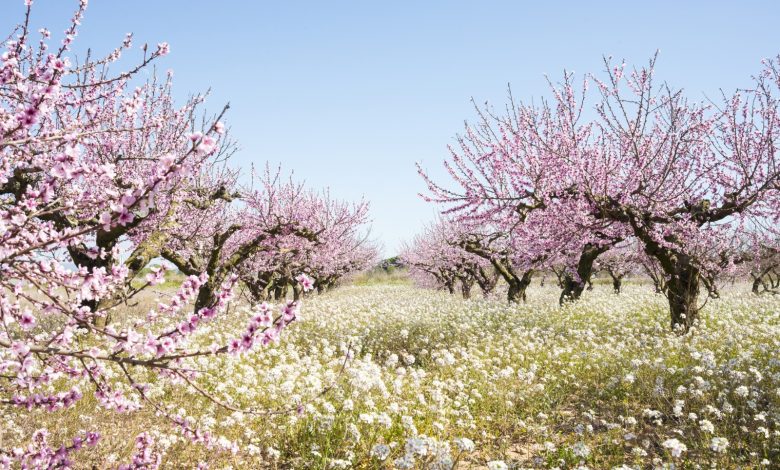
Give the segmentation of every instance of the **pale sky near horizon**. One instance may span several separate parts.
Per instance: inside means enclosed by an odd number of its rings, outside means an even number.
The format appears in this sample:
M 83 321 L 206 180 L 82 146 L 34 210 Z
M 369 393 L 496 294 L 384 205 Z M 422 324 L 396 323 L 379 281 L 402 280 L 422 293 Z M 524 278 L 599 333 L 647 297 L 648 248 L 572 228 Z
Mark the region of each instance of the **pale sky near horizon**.
M 580 73 L 601 71 L 603 54 L 625 59 L 629 65 L 642 65 L 659 48 L 658 77 L 696 97 L 750 85 L 750 76 L 760 70 L 760 59 L 780 54 L 780 2 L 765 1 L 547 2 L 492 1 L 296 2 L 172 0 L 91 0 L 74 50 L 82 55 L 88 46 L 103 54 L 120 44 L 126 32 L 135 32 L 135 45 L 168 41 L 172 52 L 158 63 L 158 68 L 175 70 L 175 91 L 182 101 L 189 93 L 213 89 L 207 108 L 217 112 L 226 101 L 232 104 L 227 121 L 241 148 L 233 163 L 238 166 L 279 164 L 312 187 L 330 187 L 332 195 L 351 200 L 363 197 L 370 201 L 374 237 L 384 244 L 386 256 L 394 255 L 402 241 L 410 238 L 435 215 L 435 209 L 416 195 L 425 188 L 414 167 L 418 161 L 438 179 L 447 178 L 440 166 L 455 135 L 474 114 L 470 99 L 503 107 L 508 82 L 516 98 L 527 99 L 547 95 L 544 73 L 557 80 L 564 68 Z M 59 41 L 77 0 L 35 0 L 32 23 L 37 28 L 45 25 Z M 23 0 L 1 0 L 0 32 L 4 37 L 23 14 Z

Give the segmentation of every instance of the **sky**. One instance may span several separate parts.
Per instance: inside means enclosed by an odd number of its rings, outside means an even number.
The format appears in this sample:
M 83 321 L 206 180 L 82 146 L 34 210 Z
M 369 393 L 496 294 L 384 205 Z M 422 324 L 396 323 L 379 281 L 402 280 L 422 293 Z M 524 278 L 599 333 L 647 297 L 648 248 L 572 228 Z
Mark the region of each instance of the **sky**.
M 448 180 L 441 164 L 463 123 L 476 117 L 471 100 L 503 107 L 508 83 L 517 99 L 526 100 L 548 95 L 545 74 L 556 80 L 565 69 L 580 75 L 603 70 L 603 55 L 625 60 L 630 65 L 642 65 L 659 49 L 658 77 L 696 97 L 715 96 L 719 91 L 749 86 L 751 76 L 759 71 L 761 59 L 780 54 L 780 1 L 667 1 L 569 1 L 313 1 L 91 0 L 73 51 L 81 56 L 87 48 L 105 54 L 121 43 L 125 33 L 133 31 L 135 47 L 167 41 L 172 52 L 157 63 L 158 70 L 174 69 L 175 94 L 182 103 L 190 93 L 211 89 L 207 110 L 216 112 L 229 102 L 231 107 L 226 121 L 240 146 L 233 165 L 243 168 L 278 164 L 315 189 L 328 187 L 334 196 L 348 200 L 367 199 L 371 203 L 372 236 L 383 245 L 386 257 L 396 254 L 400 246 L 436 216 L 436 208 L 417 196 L 426 189 L 414 166 L 417 161 L 438 181 Z M 77 0 L 35 0 L 32 21 L 34 27 L 46 26 L 59 41 Z M 0 0 L 0 32 L 4 37 L 22 17 L 23 0 Z

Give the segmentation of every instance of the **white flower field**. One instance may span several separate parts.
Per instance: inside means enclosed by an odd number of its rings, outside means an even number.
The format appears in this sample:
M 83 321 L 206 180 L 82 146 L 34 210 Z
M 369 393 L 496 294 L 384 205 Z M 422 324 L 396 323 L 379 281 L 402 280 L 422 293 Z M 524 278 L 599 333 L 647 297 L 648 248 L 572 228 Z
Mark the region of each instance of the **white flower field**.
M 208 458 L 213 468 L 453 468 L 592 468 L 733 468 L 768 468 L 777 462 L 780 433 L 780 298 L 752 295 L 740 284 L 726 290 L 702 309 L 699 327 L 684 337 L 669 331 L 665 298 L 646 285 L 629 285 L 619 296 L 600 284 L 575 304 L 557 307 L 558 288 L 531 286 L 526 304 L 508 305 L 503 298 L 470 300 L 399 284 L 348 286 L 305 301 L 303 315 L 277 343 L 237 356 L 221 356 L 218 361 L 192 360 L 187 367 L 208 370 L 201 376 L 202 386 L 226 407 L 218 406 L 191 388 L 180 391 L 151 388 L 150 395 L 178 394 L 171 398 L 199 428 L 213 433 L 220 444 L 210 450 L 173 431 L 169 422 L 148 412 L 118 417 L 100 410 L 86 398 L 74 408 L 53 413 L 3 409 L 2 440 L 23 439 L 44 420 L 59 423 L 64 437 L 81 428 L 101 428 L 102 444 L 79 457 L 85 462 L 118 463 L 133 453 L 125 435 L 144 430 L 152 434 L 165 461 L 186 467 Z M 241 312 L 232 312 L 236 321 L 199 332 L 203 341 L 224 342 L 246 323 Z M 258 414 L 231 412 L 229 408 L 258 409 Z

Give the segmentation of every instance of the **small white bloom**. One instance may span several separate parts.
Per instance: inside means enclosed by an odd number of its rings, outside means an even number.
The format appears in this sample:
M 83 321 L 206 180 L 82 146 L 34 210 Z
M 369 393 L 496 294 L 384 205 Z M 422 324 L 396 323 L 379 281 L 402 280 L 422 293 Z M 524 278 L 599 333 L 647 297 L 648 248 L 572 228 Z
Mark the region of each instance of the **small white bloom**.
M 712 437 L 710 445 L 710 449 L 718 453 L 724 453 L 729 446 L 729 442 L 726 438 L 718 437 Z
M 489 461 L 487 464 L 488 469 L 491 470 L 508 470 L 508 465 L 503 461 L 498 460 L 494 461 Z
M 699 423 L 701 430 L 705 432 L 710 433 L 714 432 L 714 427 L 713 423 L 706 419 L 702 419 L 704 420 L 699 421 Z
M 679 440 L 675 438 L 665 440 L 662 444 L 662 446 L 670 450 L 671 455 L 676 458 L 680 457 L 683 453 L 687 451 L 687 446 L 679 441 Z
M 473 452 L 475 449 L 475 444 L 470 438 L 461 437 L 454 440 L 456 448 L 462 452 Z
M 385 444 L 375 444 L 371 450 L 370 455 L 375 458 L 381 461 L 386 460 L 389 456 L 391 451 L 390 447 Z

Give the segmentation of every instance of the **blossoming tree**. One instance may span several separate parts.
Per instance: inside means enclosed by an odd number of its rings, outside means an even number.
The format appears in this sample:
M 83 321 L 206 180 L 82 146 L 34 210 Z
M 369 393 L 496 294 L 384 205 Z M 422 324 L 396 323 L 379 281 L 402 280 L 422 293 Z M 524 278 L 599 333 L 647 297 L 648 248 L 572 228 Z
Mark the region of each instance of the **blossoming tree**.
M 489 108 L 479 112 L 480 123 L 468 127 L 446 165 L 456 189 L 435 183 L 422 172 L 431 192 L 426 199 L 447 205 L 444 212 L 484 223 L 493 223 L 534 256 L 563 257 L 570 267 L 561 300 L 578 298 L 598 256 L 630 235 L 636 239 L 645 253 L 663 273 L 663 291 L 668 297 L 672 328 L 686 333 L 694 323 L 699 309 L 699 292 L 703 284 L 710 295 L 717 295 L 716 280 L 735 268 L 731 247 L 736 239 L 759 219 L 774 227 L 778 221 L 780 166 L 777 155 L 778 109 L 777 91 L 780 78 L 775 62 L 768 61 L 750 89 L 723 96 L 719 102 L 690 102 L 682 91 L 654 82 L 654 57 L 648 66 L 626 73 L 625 64 L 615 67 L 607 59 L 605 80 L 588 75 L 580 89 L 568 72 L 560 85 L 551 85 L 553 97 L 537 105 L 517 104 L 511 99 L 505 115 L 494 114 Z M 596 89 L 593 119 L 584 119 L 590 109 L 588 87 L 593 83 Z
M 246 350 L 273 341 L 298 314 L 300 303 L 279 298 L 279 308 L 263 303 L 241 320 L 242 330 L 221 343 L 203 341 L 204 326 L 222 321 L 238 286 L 253 282 L 242 267 L 261 258 L 281 255 L 286 245 L 313 246 L 324 243 L 333 251 L 339 234 L 354 233 L 366 218 L 364 204 L 349 211 L 342 205 L 319 202 L 313 208 L 263 187 L 257 190 L 238 186 L 236 173 L 225 169 L 223 162 L 233 150 L 220 114 L 200 119 L 203 96 L 196 96 L 178 108 L 172 99 L 170 77 L 142 82 L 138 73 L 169 51 L 165 42 L 150 50 L 144 45 L 141 61 L 121 72 L 112 72 L 118 60 L 132 45 L 131 35 L 107 57 L 74 63 L 71 47 L 88 2 L 82 0 L 59 46 L 52 48 L 49 31 L 42 29 L 36 41 L 30 28 L 30 1 L 22 24 L 0 46 L 0 227 L 0 406 L 55 411 L 75 406 L 89 392 L 103 408 L 125 414 L 149 405 L 192 441 L 215 444 L 213 437 L 149 392 L 149 386 L 185 387 L 216 404 L 223 405 L 198 384 L 200 374 L 187 362 Z M 90 430 L 65 442 L 50 442 L 48 429 L 39 429 L 26 447 L 0 448 L 0 467 L 15 461 L 30 469 L 68 466 L 74 451 L 97 444 L 100 430 Z M 174 294 L 143 315 L 125 315 L 132 301 L 165 280 L 169 265 L 155 262 L 165 258 L 187 276 Z M 130 468 L 147 468 L 159 464 L 151 435 L 143 434 L 136 439 L 137 454 Z M 314 287 L 301 262 L 292 277 L 302 292 Z M 342 226 L 325 242 L 320 238 L 333 226 Z M 306 261 L 316 266 L 311 249 Z M 342 217 L 338 223 L 324 219 Z
M 685 332 L 693 325 L 700 307 L 697 301 L 701 283 L 711 287 L 719 273 L 733 265 L 727 258 L 736 236 L 744 232 L 754 219 L 777 220 L 780 173 L 776 144 L 778 128 L 777 70 L 773 62 L 768 61 L 750 89 L 723 96 L 719 103 L 689 101 L 682 92 L 654 82 L 654 57 L 647 66 L 625 74 L 625 65 L 614 66 L 607 60 L 606 80 L 593 79 L 599 92 L 596 121 L 582 127 L 593 133 L 586 139 L 568 139 L 569 145 L 579 145 L 582 151 L 558 154 L 574 175 L 578 193 L 590 206 L 594 217 L 624 225 L 641 244 L 643 250 L 657 261 L 666 276 L 666 292 L 669 302 L 672 328 Z M 560 114 L 571 115 L 580 111 L 574 99 L 558 99 Z M 557 97 L 573 96 L 571 81 L 567 78 Z

